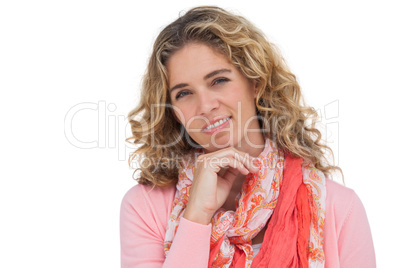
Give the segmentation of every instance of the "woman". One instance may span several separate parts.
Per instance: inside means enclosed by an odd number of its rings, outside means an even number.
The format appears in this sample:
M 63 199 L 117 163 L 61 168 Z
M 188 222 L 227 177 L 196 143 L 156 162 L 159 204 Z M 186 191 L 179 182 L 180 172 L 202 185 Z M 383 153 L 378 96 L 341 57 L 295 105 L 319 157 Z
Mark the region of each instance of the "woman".
M 288 69 L 277 51 L 253 25 L 245 19 L 216 7 L 199 7 L 191 10 L 165 28 L 157 37 L 145 77 L 139 106 L 129 114 L 133 137 L 129 139 L 140 146 L 129 159 L 139 161 L 141 173 L 137 184 L 124 197 L 121 210 L 121 241 L 122 267 L 364 267 L 375 267 L 374 249 L 367 219 L 363 206 L 354 192 L 326 178 L 333 171 L 339 168 L 326 163 L 324 153 L 327 147 L 320 142 L 321 134 L 314 126 L 314 109 L 303 106 L 300 89 L 295 77 Z

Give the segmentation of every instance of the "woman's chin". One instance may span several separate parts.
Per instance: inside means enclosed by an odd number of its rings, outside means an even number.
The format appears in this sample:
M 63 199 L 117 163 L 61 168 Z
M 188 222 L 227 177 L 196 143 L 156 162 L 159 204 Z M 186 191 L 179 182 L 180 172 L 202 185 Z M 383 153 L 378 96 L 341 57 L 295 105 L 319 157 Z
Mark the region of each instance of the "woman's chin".
M 235 143 L 231 140 L 227 139 L 228 140 L 222 140 L 211 142 L 207 145 L 209 146 L 204 146 L 205 151 L 208 152 L 214 152 L 223 149 L 231 147 L 235 147 Z

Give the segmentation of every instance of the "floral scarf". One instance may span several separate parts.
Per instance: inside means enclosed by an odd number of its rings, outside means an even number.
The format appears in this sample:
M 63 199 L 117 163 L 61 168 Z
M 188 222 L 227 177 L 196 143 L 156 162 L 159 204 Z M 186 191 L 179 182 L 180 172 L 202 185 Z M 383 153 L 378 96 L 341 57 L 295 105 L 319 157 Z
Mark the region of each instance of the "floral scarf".
M 325 213 L 325 199 L 326 195 L 325 176 L 310 163 L 306 163 L 299 159 L 286 156 L 282 150 L 278 150 L 273 142 L 267 138 L 264 150 L 258 157 L 259 172 L 248 174 L 236 199 L 236 211 L 217 210 L 211 221 L 212 229 L 210 244 L 210 253 L 209 267 L 251 267 L 252 261 L 254 267 L 258 263 L 268 267 L 324 267 L 323 236 Z M 179 174 L 179 178 L 176 188 L 176 192 L 165 238 L 165 255 L 167 255 L 176 232 L 181 218 L 184 213 L 188 200 L 194 172 L 196 157 L 203 151 L 198 151 L 194 154 L 189 154 L 183 162 Z M 264 228 L 269 220 L 261 249 L 257 256 L 253 259 L 252 239 Z M 279 252 L 288 252 L 282 257 L 274 254 L 275 249 Z M 293 252 L 294 257 L 289 252 L 289 246 Z

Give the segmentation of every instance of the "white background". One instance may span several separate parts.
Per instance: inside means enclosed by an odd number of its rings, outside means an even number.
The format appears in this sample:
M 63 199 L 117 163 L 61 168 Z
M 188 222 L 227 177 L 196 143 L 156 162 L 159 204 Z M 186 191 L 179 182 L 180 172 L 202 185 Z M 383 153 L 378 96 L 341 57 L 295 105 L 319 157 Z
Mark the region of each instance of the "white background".
M 337 161 L 344 171 L 346 185 L 354 189 L 364 203 L 371 225 L 379 267 L 395 267 L 400 258 L 400 244 L 402 240 L 400 208 L 402 198 L 401 183 L 400 107 L 402 47 L 401 36 L 402 19 L 397 1 L 292 1 L 233 1 L 82 1 L 2 1 L 0 5 L 0 75 L 1 101 L 0 236 L 0 267 L 119 267 L 119 205 L 124 194 L 134 183 L 127 161 L 129 148 L 125 149 L 124 138 L 130 132 L 124 119 L 137 101 L 139 85 L 153 41 L 161 28 L 177 17 L 180 11 L 202 4 L 215 4 L 243 15 L 262 29 L 271 40 L 279 46 L 292 71 L 297 75 L 308 104 L 322 111 L 324 125 L 328 124 Z M 87 149 L 93 143 L 79 144 L 83 142 L 97 141 L 95 148 Z M 328 119 L 323 113 L 327 105 Z M 67 135 L 74 134 L 75 140 Z

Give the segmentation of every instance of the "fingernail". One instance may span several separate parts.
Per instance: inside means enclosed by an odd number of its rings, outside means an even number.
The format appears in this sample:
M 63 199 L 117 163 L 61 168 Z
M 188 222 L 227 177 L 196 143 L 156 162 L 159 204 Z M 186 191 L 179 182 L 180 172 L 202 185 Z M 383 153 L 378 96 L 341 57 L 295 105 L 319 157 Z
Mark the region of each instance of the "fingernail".
M 253 158 L 252 162 L 253 166 L 253 167 L 258 168 L 259 168 L 259 160 L 257 158 Z

